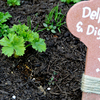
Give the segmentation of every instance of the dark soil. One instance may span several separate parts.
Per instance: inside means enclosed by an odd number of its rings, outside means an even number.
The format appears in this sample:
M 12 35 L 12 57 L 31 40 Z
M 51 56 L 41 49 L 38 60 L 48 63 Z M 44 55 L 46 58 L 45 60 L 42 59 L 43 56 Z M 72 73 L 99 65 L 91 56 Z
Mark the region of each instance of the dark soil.
M 16 59 L 13 56 L 8 58 L 8 57 L 2 54 L 0 45 L 0 100 L 13 100 L 12 96 L 16 96 L 16 100 L 81 100 L 82 93 L 80 89 L 81 85 L 81 78 L 84 71 L 85 65 L 86 47 L 79 39 L 75 37 L 68 31 L 67 26 L 65 23 L 61 28 L 61 33 L 57 32 L 58 33 L 54 34 L 49 31 L 45 30 L 41 32 L 39 32 L 41 38 L 45 39 L 45 42 L 47 46 L 47 48 L 46 52 L 40 53 L 32 49 L 31 47 L 27 48 L 26 52 L 23 56 Z M 29 16 L 31 17 L 32 31 L 39 23 L 38 30 L 45 28 L 43 27 L 43 23 L 45 20 L 45 15 L 49 13 L 53 7 L 57 6 L 58 2 L 59 4 L 59 9 L 62 9 L 62 13 L 66 15 L 71 6 L 70 4 L 66 4 L 59 1 L 61 0 L 22 0 L 20 6 L 10 7 L 7 5 L 5 1 L 0 1 L 0 11 L 4 13 L 8 11 L 13 17 L 6 23 L 11 27 L 14 24 L 19 24 L 19 19 L 22 24 L 24 24 L 24 22 L 27 26 L 27 17 Z M 54 77 L 53 84 L 50 85 L 49 83 L 52 77 Z M 65 21 L 66 17 L 65 15 L 63 22 Z M 52 88 L 49 91 L 48 88 Z

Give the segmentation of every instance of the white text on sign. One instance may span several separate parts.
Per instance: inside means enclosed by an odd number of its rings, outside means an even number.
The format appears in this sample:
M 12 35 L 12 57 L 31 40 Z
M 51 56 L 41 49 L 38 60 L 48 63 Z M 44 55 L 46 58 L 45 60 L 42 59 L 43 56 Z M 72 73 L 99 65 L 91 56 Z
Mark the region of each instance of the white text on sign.
M 91 20 L 95 20 L 96 19 L 97 20 L 98 18 L 98 23 L 100 23 L 100 8 L 98 6 L 97 11 L 93 10 L 93 12 L 90 7 L 84 7 L 83 10 L 82 18 L 85 18 L 90 17 Z M 89 13 L 86 13 L 87 12 Z
M 85 18 L 90 17 L 91 20 L 98 20 L 97 23 L 100 23 L 100 9 L 98 6 L 97 11 L 93 10 L 93 12 L 90 7 L 84 7 L 83 10 L 82 14 L 82 18 Z M 92 25 L 88 25 L 87 28 L 86 35 L 90 35 L 94 34 L 94 36 L 98 36 L 97 39 L 98 41 L 100 38 L 100 28 L 96 27 L 95 27 Z M 80 21 L 76 24 L 77 32 L 81 32 L 82 33 L 84 31 L 82 27 L 83 23 L 83 22 Z

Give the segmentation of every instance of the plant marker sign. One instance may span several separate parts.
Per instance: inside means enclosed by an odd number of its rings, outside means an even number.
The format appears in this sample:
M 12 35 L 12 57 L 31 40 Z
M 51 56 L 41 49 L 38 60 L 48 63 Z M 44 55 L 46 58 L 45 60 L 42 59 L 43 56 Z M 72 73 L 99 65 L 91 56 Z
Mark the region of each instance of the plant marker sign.
M 73 35 L 77 37 L 87 46 L 87 50 L 86 61 L 85 68 L 84 77 L 82 77 L 82 87 L 80 88 L 83 88 L 82 100 L 100 100 L 100 0 L 90 0 L 88 1 L 82 1 L 76 4 L 71 8 L 67 14 L 66 20 L 68 28 Z

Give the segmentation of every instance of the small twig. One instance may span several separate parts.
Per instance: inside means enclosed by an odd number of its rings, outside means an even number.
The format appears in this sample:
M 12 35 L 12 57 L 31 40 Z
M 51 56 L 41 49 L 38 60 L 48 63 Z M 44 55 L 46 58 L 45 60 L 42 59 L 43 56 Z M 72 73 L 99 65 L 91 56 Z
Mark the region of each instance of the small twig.
M 60 93 L 57 93 L 50 91 L 50 93 L 56 95 L 60 95 Z
M 56 82 L 56 85 L 59 89 L 61 93 L 63 93 L 62 90 Z
M 8 92 L 1 90 L 0 91 L 2 94 L 10 94 Z
M 60 82 L 65 79 L 69 77 L 70 75 L 66 76 L 64 78 L 60 79 Z
M 61 95 L 61 93 L 58 93 L 50 91 L 51 94 L 56 95 Z M 62 95 L 63 95 L 67 94 L 63 92 Z

